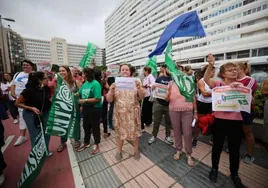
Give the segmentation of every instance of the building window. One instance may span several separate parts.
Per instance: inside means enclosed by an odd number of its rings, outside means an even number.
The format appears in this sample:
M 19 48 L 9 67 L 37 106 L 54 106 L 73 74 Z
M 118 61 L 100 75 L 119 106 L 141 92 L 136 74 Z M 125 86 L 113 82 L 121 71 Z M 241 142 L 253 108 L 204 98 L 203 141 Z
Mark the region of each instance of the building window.
M 238 54 L 237 58 L 245 58 L 250 57 L 250 50 L 245 50 L 243 51 L 239 51 Z
M 253 49 L 252 51 L 252 55 L 250 56 L 255 57 L 257 56 L 257 49 Z
M 268 47 L 266 48 L 262 48 L 258 49 L 258 56 L 267 56 L 268 54 Z

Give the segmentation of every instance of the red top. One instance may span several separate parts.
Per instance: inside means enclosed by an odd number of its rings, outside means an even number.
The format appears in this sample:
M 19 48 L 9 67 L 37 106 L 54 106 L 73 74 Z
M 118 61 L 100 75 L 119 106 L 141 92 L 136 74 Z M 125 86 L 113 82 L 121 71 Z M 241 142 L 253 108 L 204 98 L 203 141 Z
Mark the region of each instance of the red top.
M 252 99 L 254 99 L 254 96 L 256 92 L 257 88 L 258 87 L 257 82 L 254 78 L 247 76 L 245 76 L 245 77 L 241 79 L 237 79 L 237 81 L 241 83 L 246 87 L 247 87 L 251 88 L 252 92 Z M 252 102 L 251 109 L 254 110 L 254 100 L 252 100 Z

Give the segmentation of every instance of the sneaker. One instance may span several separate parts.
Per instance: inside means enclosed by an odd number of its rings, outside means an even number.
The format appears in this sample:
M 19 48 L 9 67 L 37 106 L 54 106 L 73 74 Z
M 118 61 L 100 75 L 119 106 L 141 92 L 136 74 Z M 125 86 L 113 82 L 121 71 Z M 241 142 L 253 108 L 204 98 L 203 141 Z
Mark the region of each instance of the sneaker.
M 218 182 L 217 181 L 218 174 L 218 170 L 216 169 L 211 169 L 209 176 L 210 181 L 214 183 Z
M 5 181 L 5 176 L 3 172 L 0 177 L 0 186 L 2 186 L 3 185 Z
M 49 152 L 48 157 L 52 156 L 54 154 L 51 152 Z
M 108 138 L 111 134 L 112 133 L 103 133 L 103 135 L 104 139 Z
M 14 145 L 14 146 L 18 146 L 22 144 L 27 141 L 27 137 L 23 136 L 19 136 L 17 140 Z
M 156 142 L 156 137 L 153 136 L 149 139 L 148 144 L 150 145 L 155 142 Z
M 232 176 L 232 179 L 235 186 L 235 188 L 244 188 L 244 185 L 242 183 L 240 178 L 238 177 L 240 176 Z
M 16 124 L 20 122 L 18 121 L 20 120 L 16 119 L 14 120 L 14 124 Z
M 243 162 L 250 165 L 253 164 L 253 163 L 255 159 L 254 157 L 247 154 L 246 154 L 243 159 Z
M 197 144 L 197 140 L 195 138 L 192 142 L 192 148 L 196 148 Z
M 173 141 L 171 137 L 169 136 L 164 138 L 166 139 L 165 140 L 168 144 L 173 145 Z

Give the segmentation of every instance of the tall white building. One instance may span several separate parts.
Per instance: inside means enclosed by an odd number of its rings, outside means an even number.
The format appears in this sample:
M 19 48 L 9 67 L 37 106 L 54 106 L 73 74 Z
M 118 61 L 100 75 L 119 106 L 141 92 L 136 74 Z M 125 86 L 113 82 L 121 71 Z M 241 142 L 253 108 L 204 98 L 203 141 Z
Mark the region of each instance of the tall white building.
M 206 57 L 208 53 L 214 54 L 216 58 L 217 64 L 223 63 L 229 61 L 235 61 L 246 60 L 268 63 L 268 0 L 153 0 L 125 0 L 105 21 L 106 62 L 108 64 L 128 62 L 140 69 L 147 61 L 149 53 L 154 50 L 161 34 L 168 24 L 180 15 L 189 11 L 197 10 L 198 13 L 206 32 L 207 36 L 202 38 L 198 37 L 186 37 L 173 39 L 173 59 L 177 62 L 184 64 L 190 63 L 193 68 L 200 68 L 206 61 Z M 158 65 L 164 63 L 164 55 L 157 56 Z M 268 73 L 268 68 L 265 69 Z
M 51 61 L 51 58 L 50 41 L 43 40 L 37 39 L 28 38 L 24 38 L 24 41 L 26 58 L 30 60 L 34 63 L 38 63 L 44 61 Z
M 51 39 L 51 41 L 42 40 L 38 39 L 24 38 L 26 57 L 26 58 L 31 60 L 32 62 L 37 63 L 44 61 L 48 61 L 58 65 L 60 66 L 62 65 L 75 66 L 77 67 L 86 51 L 87 46 L 85 45 L 73 44 L 68 44 L 66 40 L 62 38 L 58 38 L 56 37 Z M 96 65 L 100 66 L 104 65 L 105 57 L 103 54 L 104 52 L 105 54 L 105 50 L 97 46 L 97 49 L 96 56 L 94 57 Z

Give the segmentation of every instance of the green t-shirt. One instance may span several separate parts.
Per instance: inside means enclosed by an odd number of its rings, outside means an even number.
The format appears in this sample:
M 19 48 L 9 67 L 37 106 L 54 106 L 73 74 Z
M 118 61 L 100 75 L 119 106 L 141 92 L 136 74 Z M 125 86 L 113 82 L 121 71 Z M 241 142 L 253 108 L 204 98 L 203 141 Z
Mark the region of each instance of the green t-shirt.
M 94 103 L 95 104 L 86 102 L 82 105 L 84 106 L 87 106 L 94 105 L 94 107 L 99 108 L 103 107 L 102 106 L 102 92 L 101 86 L 99 82 L 95 80 L 94 80 L 90 82 L 86 81 L 82 86 L 78 92 L 80 96 L 82 99 L 86 99 L 93 98 L 100 99 L 100 102 Z

